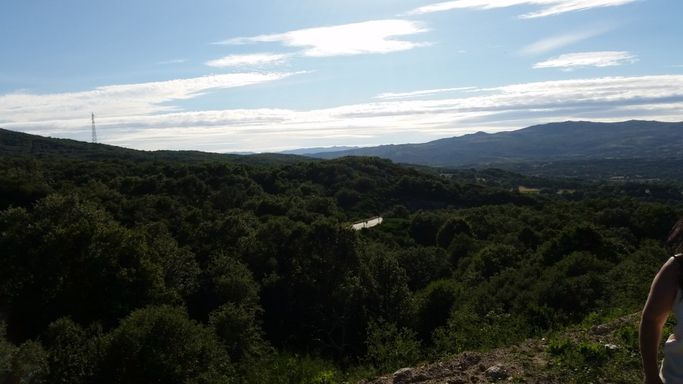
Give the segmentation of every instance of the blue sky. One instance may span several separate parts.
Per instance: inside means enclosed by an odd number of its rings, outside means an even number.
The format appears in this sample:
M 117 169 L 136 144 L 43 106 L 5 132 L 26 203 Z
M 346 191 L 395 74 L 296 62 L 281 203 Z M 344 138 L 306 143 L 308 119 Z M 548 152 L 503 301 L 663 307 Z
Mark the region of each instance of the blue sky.
M 617 121 L 631 119 L 683 121 L 683 3 L 669 0 L 458 0 L 441 2 L 425 0 L 210 1 L 136 0 L 101 1 L 87 0 L 0 0 L 0 127 L 29 133 L 89 141 L 91 111 L 96 115 L 99 142 L 140 149 L 192 149 L 219 152 L 242 151 L 274 151 L 305 147 L 422 142 L 479 131 L 493 132 L 517 129 L 538 123 L 569 120 Z

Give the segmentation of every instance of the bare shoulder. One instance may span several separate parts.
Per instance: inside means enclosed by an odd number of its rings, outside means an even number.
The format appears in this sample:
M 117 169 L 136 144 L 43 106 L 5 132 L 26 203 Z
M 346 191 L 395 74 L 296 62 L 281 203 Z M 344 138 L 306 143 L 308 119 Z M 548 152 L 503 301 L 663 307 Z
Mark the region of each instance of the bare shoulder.
M 674 289 L 678 287 L 681 280 L 681 272 L 683 268 L 683 258 L 678 256 L 671 257 L 662 265 L 653 282 L 653 288 L 658 287 L 661 289 Z
M 643 313 L 643 319 L 658 319 L 663 321 L 672 308 L 679 286 L 681 275 L 681 263 L 683 260 L 673 257 L 671 257 L 664 263 L 653 280 Z
M 683 255 L 677 255 L 669 258 L 662 266 L 659 271 L 657 275 L 659 276 L 674 277 L 680 277 L 683 266 Z

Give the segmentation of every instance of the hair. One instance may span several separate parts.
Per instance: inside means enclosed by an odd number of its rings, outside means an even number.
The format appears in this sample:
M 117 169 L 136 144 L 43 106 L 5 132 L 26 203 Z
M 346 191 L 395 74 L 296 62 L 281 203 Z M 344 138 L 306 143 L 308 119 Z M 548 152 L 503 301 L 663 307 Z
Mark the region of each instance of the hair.
M 683 251 L 683 218 L 681 218 L 673 227 L 667 240 L 667 244 L 671 246 L 675 253 Z

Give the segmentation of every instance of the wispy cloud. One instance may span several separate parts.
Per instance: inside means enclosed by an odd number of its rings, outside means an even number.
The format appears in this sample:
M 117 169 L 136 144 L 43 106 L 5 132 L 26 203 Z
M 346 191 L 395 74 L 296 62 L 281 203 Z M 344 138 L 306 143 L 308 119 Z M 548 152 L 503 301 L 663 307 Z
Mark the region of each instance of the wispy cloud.
M 561 0 L 552 2 L 556 4 L 536 12 L 525 14 L 520 17 L 525 18 L 533 18 L 549 16 L 569 12 L 581 11 L 601 7 L 619 6 L 634 2 L 635 0 Z
M 409 12 L 410 15 L 418 15 L 460 9 L 481 9 L 483 10 L 524 5 L 535 5 L 543 7 L 541 10 L 520 15 L 520 18 L 535 18 L 555 15 L 570 12 L 581 11 L 595 8 L 604 7 L 619 6 L 633 2 L 638 0 L 457 0 L 435 3 L 417 8 Z
M 457 87 L 453 88 L 448 88 L 434 89 L 413 91 L 409 92 L 395 93 L 391 92 L 381 93 L 375 96 L 374 99 L 390 100 L 393 99 L 406 99 L 423 97 L 428 96 L 432 96 L 440 94 L 447 93 L 462 91 L 471 91 L 477 89 L 476 87 Z
M 173 59 L 161 61 L 160 61 L 154 64 L 158 65 L 164 65 L 179 64 L 187 62 L 187 59 L 186 59 L 176 58 L 178 59 Z
M 208 66 L 219 68 L 232 67 L 255 67 L 267 65 L 280 64 L 287 60 L 290 55 L 285 54 L 263 53 L 257 53 L 253 54 L 229 55 L 218 59 L 212 60 L 205 63 Z
M 532 68 L 558 68 L 566 71 L 570 71 L 578 68 L 589 67 L 604 67 L 617 66 L 630 63 L 637 61 L 636 56 L 626 51 L 599 51 L 595 52 L 584 52 L 565 54 L 535 64 Z
M 602 34 L 614 29 L 610 26 L 601 26 L 601 27 L 566 33 L 545 38 L 535 42 L 521 49 L 521 53 L 526 54 L 540 54 L 559 49 Z
M 441 99 L 391 100 L 310 110 L 272 109 L 248 109 L 117 116 L 100 118 L 98 125 L 103 142 L 142 149 L 197 149 L 221 152 L 247 150 L 278 150 L 303 146 L 362 145 L 426 141 L 436 138 L 463 134 L 481 130 L 489 132 L 514 129 L 544 122 L 577 119 L 601 121 L 612 121 L 632 119 L 652 119 L 670 121 L 683 121 L 683 74 L 633 77 L 609 77 L 514 84 L 485 89 L 481 93 Z M 5 128 L 63 137 L 87 139 L 89 126 L 83 118 L 55 119 L 37 122 L 13 119 L 11 123 L 3 124 Z
M 237 73 L 205 76 L 193 78 L 143 83 L 102 86 L 88 91 L 49 94 L 15 93 L 0 95 L 0 116 L 11 121 L 33 121 L 76 118 L 81 118 L 93 111 L 100 115 L 113 116 L 147 114 L 173 111 L 177 109 L 169 102 L 194 98 L 214 89 L 223 89 L 247 86 L 280 80 L 297 73 Z
M 303 56 L 318 57 L 367 54 L 376 54 L 403 51 L 427 45 L 425 42 L 415 42 L 401 39 L 397 37 L 414 35 L 428 31 L 420 22 L 394 19 L 392 20 L 376 20 L 358 23 L 303 29 L 277 34 L 262 35 L 251 37 L 239 37 L 213 43 L 226 45 L 277 42 L 289 47 L 303 48 Z
M 412 15 L 417 15 L 448 11 L 458 9 L 488 9 L 501 8 L 531 3 L 527 0 L 456 0 L 454 1 L 450 1 L 434 3 L 414 9 L 407 14 Z

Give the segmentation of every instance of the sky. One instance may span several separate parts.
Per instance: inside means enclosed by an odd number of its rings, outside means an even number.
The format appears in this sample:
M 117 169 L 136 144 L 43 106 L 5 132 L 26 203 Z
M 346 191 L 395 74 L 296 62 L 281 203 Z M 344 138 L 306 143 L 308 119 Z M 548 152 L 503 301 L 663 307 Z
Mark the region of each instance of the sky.
M 47 136 L 91 141 L 91 112 L 95 115 L 98 142 L 144 150 L 197 150 L 213 152 L 264 152 L 316 147 L 417 143 L 477 132 L 509 131 L 543 123 L 569 120 L 618 121 L 635 119 L 683 122 L 683 1 L 674 0 L 457 0 L 441 2 L 430 0 L 200 0 L 190 1 L 168 0 L 0 0 L 0 128 Z

